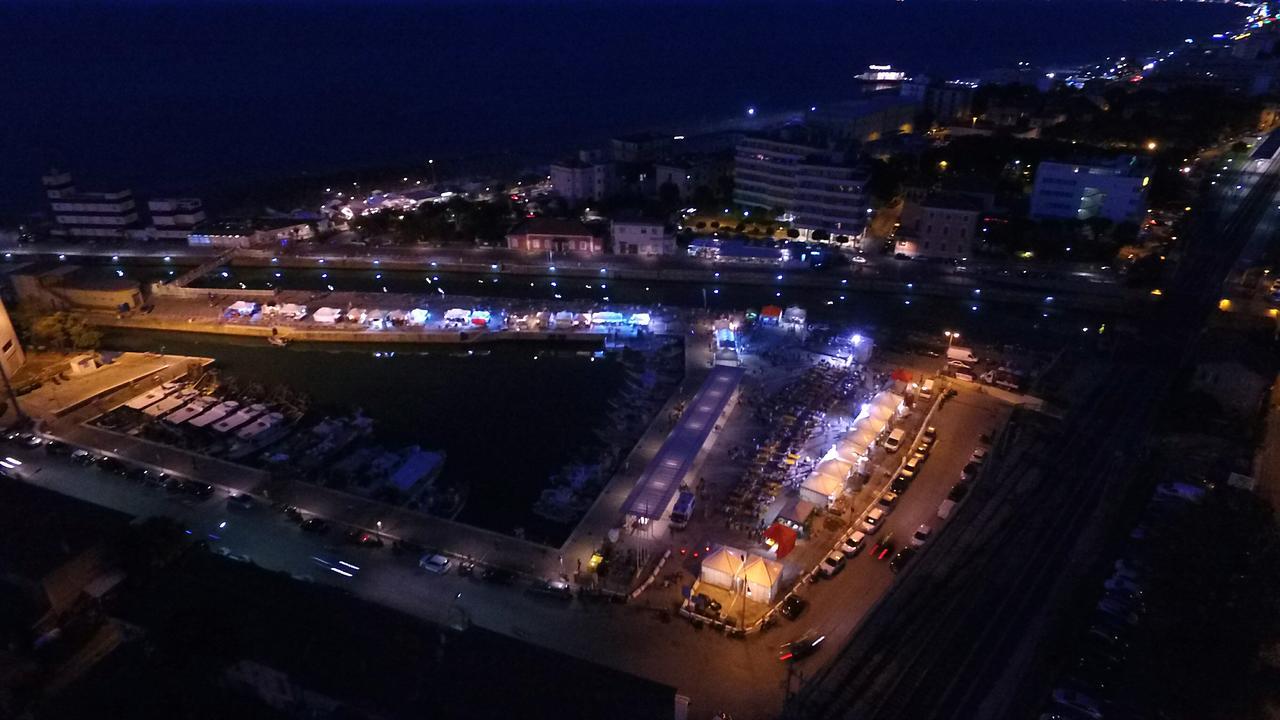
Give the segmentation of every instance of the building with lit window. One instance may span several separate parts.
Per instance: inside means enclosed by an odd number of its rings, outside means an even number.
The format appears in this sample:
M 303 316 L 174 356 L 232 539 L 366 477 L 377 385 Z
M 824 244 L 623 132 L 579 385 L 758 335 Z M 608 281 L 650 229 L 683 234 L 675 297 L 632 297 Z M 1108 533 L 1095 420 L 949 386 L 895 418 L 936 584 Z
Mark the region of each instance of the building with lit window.
M 613 253 L 621 255 L 635 255 L 646 256 L 675 254 L 676 250 L 676 241 L 673 233 L 663 221 L 640 218 L 615 219 L 611 224 L 611 232 L 613 243 Z
M 152 225 L 151 235 L 157 239 L 187 240 L 192 230 L 207 219 L 201 201 L 193 198 L 179 198 L 175 199 L 152 199 L 147 202 Z
M 928 257 L 952 259 L 964 259 L 972 256 L 978 225 L 982 212 L 982 205 L 977 199 L 957 194 L 934 193 L 917 202 L 909 202 L 904 206 L 898 236 L 895 241 L 895 253 L 916 257 Z
M 1116 222 L 1139 222 L 1146 213 L 1146 192 L 1150 179 L 1146 165 L 1133 156 L 1123 156 L 1110 161 L 1082 164 L 1059 162 L 1041 162 L 1037 169 L 1030 204 L 1030 215 L 1036 219 L 1087 220 L 1093 218 L 1103 218 Z
M 734 202 L 739 205 L 781 212 L 791 217 L 793 226 L 802 231 L 806 237 L 818 229 L 832 234 L 858 238 L 864 231 L 868 204 L 866 186 L 869 176 L 865 170 L 847 162 L 843 153 L 810 141 L 800 142 L 784 138 L 748 137 L 739 143 L 735 156 L 734 179 Z

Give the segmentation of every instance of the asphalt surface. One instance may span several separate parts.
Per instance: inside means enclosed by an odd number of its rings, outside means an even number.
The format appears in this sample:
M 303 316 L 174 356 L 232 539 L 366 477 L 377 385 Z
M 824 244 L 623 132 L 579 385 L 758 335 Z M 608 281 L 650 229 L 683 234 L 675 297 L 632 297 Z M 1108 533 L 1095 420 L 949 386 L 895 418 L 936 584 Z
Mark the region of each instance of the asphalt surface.
M 853 642 L 840 649 L 837 657 L 787 706 L 788 718 L 910 719 L 1031 717 L 1046 695 L 1054 660 L 1038 649 L 1069 589 L 1094 563 L 1113 509 L 1132 487 L 1142 441 L 1158 407 L 1190 351 L 1207 314 L 1211 312 L 1229 268 L 1275 203 L 1277 177 L 1274 170 L 1259 178 L 1227 174 L 1230 181 L 1207 189 L 1193 241 L 1162 301 L 1130 337 L 1112 338 L 1109 351 L 1111 369 L 1056 428 L 1029 418 L 1021 424 L 1007 456 L 999 459 L 957 518 L 956 533 L 936 538 L 936 552 L 925 553 L 881 605 L 868 615 Z

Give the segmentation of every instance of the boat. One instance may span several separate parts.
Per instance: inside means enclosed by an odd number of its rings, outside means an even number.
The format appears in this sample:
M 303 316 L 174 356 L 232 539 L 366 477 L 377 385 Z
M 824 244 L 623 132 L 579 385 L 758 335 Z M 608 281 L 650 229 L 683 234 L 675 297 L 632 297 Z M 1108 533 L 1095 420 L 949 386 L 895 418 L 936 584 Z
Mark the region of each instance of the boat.
M 276 413 L 272 413 L 256 421 L 240 431 L 241 432 L 255 425 L 271 415 L 278 415 L 282 421 L 264 428 L 247 438 L 241 438 L 237 432 L 238 439 L 231 444 L 226 453 L 227 459 L 235 461 L 240 460 L 273 444 L 282 439 L 292 431 L 292 426 L 283 423 L 283 416 Z
M 205 427 L 214 422 L 221 420 L 239 408 L 240 402 L 229 400 L 220 403 L 202 414 L 190 420 L 189 425 L 196 427 Z
M 267 411 L 267 406 L 262 404 L 254 404 L 241 409 L 237 412 L 213 424 L 213 428 L 216 432 L 224 433 L 241 426 Z
M 268 342 L 273 346 L 280 347 L 287 347 L 291 341 L 289 338 L 285 338 L 278 335 L 273 335 L 268 338 Z
M 150 390 L 127 401 L 125 406 L 135 410 L 141 410 L 161 400 L 171 392 L 162 386 Z
M 198 397 L 182 407 L 163 417 L 166 422 L 177 425 L 185 422 L 194 418 L 209 408 L 214 402 L 214 398 L 204 397 Z
M 279 425 L 284 419 L 284 415 L 278 412 L 271 412 L 260 417 L 237 431 L 236 437 L 242 440 L 251 440 L 257 436 Z
M 198 391 L 193 388 L 185 388 L 146 408 L 143 412 L 153 417 L 159 417 L 180 407 L 190 400 L 198 395 Z

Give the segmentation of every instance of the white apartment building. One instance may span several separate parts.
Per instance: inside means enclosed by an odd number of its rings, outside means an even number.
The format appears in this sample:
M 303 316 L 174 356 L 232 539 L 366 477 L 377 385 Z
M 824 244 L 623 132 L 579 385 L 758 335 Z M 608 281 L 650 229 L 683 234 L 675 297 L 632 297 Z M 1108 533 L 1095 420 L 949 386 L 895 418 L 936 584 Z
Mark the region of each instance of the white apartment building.
M 674 236 L 662 221 L 642 219 L 616 220 L 611 223 L 611 230 L 614 254 L 650 256 L 675 254 L 676 250 L 676 241 Z
M 813 145 L 761 137 L 751 137 L 743 140 L 737 147 L 734 170 L 734 203 L 790 213 L 794 218 L 793 225 L 807 235 L 816 230 L 824 230 L 834 235 L 861 236 L 865 229 L 867 206 L 866 184 L 868 176 L 864 170 L 844 163 L 840 153 Z
M 1112 161 L 1089 164 L 1079 164 L 1056 162 L 1042 162 L 1037 168 L 1030 205 L 1031 217 L 1038 219 L 1069 219 L 1086 220 L 1097 217 L 1104 218 L 1117 222 L 1140 222 L 1146 213 L 1145 195 L 1150 179 L 1144 167 L 1133 156 L 1118 158 Z

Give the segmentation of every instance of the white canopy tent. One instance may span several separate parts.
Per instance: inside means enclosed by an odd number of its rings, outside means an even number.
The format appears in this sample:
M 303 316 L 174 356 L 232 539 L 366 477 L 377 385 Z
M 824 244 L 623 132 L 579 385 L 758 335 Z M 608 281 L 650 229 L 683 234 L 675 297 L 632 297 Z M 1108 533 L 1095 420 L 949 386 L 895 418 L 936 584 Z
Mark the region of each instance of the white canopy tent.
M 313 314 L 313 318 L 316 322 L 328 324 L 336 323 L 343 314 L 341 310 L 337 308 L 327 307 L 322 307 Z
M 423 308 L 416 308 L 410 311 L 410 323 L 417 325 L 425 325 L 428 319 L 430 314 L 428 310 Z
M 307 306 L 293 303 L 286 303 L 278 307 L 278 311 L 280 315 L 296 320 L 302 320 L 307 314 L 308 310 Z
M 406 322 L 408 316 L 405 311 L 396 309 L 389 312 L 386 317 L 386 320 L 391 323 L 402 324 Z
M 853 467 L 850 463 L 843 461 L 836 457 L 832 457 L 820 462 L 815 469 L 815 472 L 831 475 L 844 478 L 847 478 Z
M 575 314 L 567 311 L 561 311 L 554 314 L 554 326 L 559 329 L 563 329 L 571 327 L 574 322 Z
M 345 316 L 347 321 L 355 323 L 364 323 L 366 320 L 366 310 L 362 308 L 353 308 L 348 310 Z
M 854 432 L 868 431 L 872 433 L 872 437 L 878 436 L 888 425 L 887 420 L 874 416 L 868 416 L 858 421 L 854 426 Z
M 625 316 L 618 312 L 606 311 L 594 313 L 591 319 L 592 323 L 597 325 L 602 324 L 620 324 L 626 321 Z
M 235 314 L 243 316 L 248 316 L 254 314 L 259 306 L 255 303 L 241 300 L 234 303 L 227 307 L 225 312 L 228 314 Z
M 723 546 L 714 551 L 703 559 L 700 570 L 700 581 L 711 585 L 731 590 L 735 588 L 737 579 L 740 575 L 743 567 L 743 557 L 745 553 L 735 548 Z
M 866 442 L 859 439 L 856 435 L 851 433 L 838 443 L 835 450 L 838 458 L 845 462 L 855 465 L 868 455 L 870 447 L 870 442 Z
M 800 488 L 800 498 L 823 507 L 828 507 L 843 492 L 846 478 L 814 471 L 805 481 Z
M 742 570 L 747 595 L 754 601 L 762 603 L 772 603 L 780 588 L 783 572 L 783 563 L 754 554 L 749 556 Z
M 464 323 L 469 322 L 471 315 L 470 311 L 459 308 L 453 308 L 445 312 L 444 318 L 445 322 L 460 323 Z

